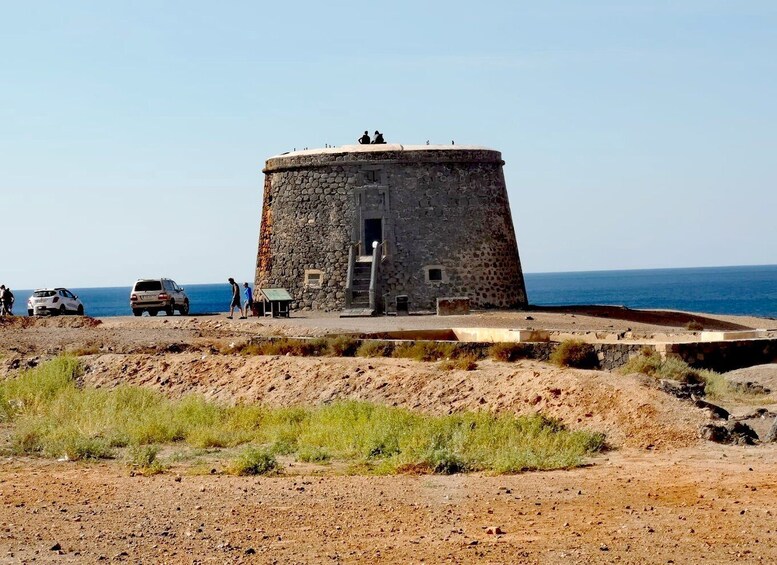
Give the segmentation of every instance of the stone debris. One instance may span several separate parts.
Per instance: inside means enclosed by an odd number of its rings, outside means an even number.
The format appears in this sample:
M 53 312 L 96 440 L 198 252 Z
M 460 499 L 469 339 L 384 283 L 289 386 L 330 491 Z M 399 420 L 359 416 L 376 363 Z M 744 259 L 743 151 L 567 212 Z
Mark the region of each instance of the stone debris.
M 754 445 L 759 439 L 757 434 L 749 425 L 736 421 L 730 421 L 724 424 L 706 424 L 701 427 L 699 431 L 699 437 L 706 440 L 720 443 L 738 445 Z

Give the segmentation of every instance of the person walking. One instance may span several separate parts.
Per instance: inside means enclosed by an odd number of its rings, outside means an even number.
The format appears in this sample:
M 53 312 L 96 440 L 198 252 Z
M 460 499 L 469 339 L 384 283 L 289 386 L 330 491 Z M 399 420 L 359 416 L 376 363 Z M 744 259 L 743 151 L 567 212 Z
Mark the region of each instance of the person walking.
M 12 312 L 14 300 L 14 296 L 10 288 L 4 285 L 0 285 L 0 314 L 5 315 L 13 316 L 13 312 Z
M 249 312 L 253 312 L 253 295 L 252 290 L 248 283 L 244 281 L 244 288 L 243 290 L 245 299 L 244 308 L 244 317 L 248 317 L 250 315 Z
M 240 296 L 240 288 L 239 286 L 231 276 L 228 280 L 231 286 L 232 295 L 229 314 L 227 317 L 232 320 L 235 307 L 240 315 L 242 313 L 241 303 Z M 239 319 L 245 319 L 242 315 Z

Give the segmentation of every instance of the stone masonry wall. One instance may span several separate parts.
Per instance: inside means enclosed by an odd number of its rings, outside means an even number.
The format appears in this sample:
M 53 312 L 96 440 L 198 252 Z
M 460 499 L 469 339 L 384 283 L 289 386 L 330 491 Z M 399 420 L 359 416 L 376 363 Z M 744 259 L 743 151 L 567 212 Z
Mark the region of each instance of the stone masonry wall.
M 438 296 L 468 296 L 474 308 L 513 308 L 525 306 L 527 301 L 503 173 L 501 155 L 491 150 L 445 148 L 409 150 L 387 145 L 385 150 L 307 153 L 274 158 L 267 161 L 256 283 L 259 287 L 280 286 L 288 289 L 297 302 L 296 307 L 324 310 L 342 309 L 344 305 L 349 245 L 364 239 L 363 222 L 367 218 L 381 219 L 386 254 L 381 265 L 380 294 L 391 305 L 397 295 L 408 295 L 411 310 L 433 310 Z M 305 270 L 321 271 L 320 289 L 305 283 Z M 369 241 L 362 245 L 362 254 L 369 253 Z

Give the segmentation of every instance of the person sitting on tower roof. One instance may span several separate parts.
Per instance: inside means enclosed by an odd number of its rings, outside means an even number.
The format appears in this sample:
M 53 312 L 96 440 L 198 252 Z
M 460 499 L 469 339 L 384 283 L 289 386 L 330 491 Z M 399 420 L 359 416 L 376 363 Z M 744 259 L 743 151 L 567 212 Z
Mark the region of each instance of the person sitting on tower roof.
M 376 130 L 375 133 L 375 137 L 373 141 L 372 140 L 372 144 L 384 144 L 386 143 L 384 139 L 383 134 Z
M 367 130 L 366 132 L 365 130 L 364 135 L 362 135 L 358 140 L 359 144 L 370 144 L 371 142 L 370 137 Z

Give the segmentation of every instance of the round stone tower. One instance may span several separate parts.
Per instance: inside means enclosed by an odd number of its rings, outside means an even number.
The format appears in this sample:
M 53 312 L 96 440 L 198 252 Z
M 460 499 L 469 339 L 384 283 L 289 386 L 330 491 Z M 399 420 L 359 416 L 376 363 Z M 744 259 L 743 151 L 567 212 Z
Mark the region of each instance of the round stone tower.
M 270 158 L 266 161 L 262 216 L 255 285 L 259 288 L 286 288 L 299 308 L 321 310 L 361 309 L 377 311 L 385 305 L 408 303 L 410 310 L 434 310 L 437 297 L 468 297 L 473 308 L 521 308 L 528 304 L 499 152 L 473 146 L 409 146 L 385 144 L 348 146 L 288 153 Z

